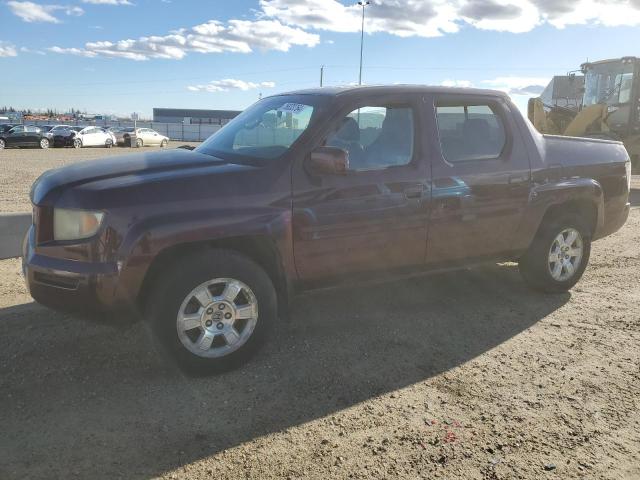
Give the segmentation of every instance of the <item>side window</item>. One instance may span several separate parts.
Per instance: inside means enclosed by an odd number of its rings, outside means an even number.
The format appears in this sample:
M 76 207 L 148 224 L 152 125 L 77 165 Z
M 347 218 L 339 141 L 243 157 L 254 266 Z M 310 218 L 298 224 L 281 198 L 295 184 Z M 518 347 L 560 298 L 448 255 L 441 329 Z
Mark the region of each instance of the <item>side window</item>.
M 440 105 L 436 107 L 438 129 L 442 150 L 445 160 L 452 163 L 470 160 L 477 160 L 494 159 L 500 156 L 506 144 L 506 135 L 503 123 L 500 117 L 489 104 L 466 105 Z
M 379 107 L 363 106 L 344 117 L 325 141 L 325 145 L 342 148 L 349 153 L 350 170 L 365 170 L 380 169 L 408 164 L 412 160 L 414 143 L 414 118 L 413 109 L 408 106 L 397 106 Z

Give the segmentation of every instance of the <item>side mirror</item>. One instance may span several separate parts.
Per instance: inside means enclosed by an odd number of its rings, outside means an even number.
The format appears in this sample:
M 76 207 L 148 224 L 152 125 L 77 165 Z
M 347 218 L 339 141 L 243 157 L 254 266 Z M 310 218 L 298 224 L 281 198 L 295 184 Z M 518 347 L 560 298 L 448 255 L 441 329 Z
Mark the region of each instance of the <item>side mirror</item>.
M 348 152 L 340 148 L 335 147 L 323 146 L 313 150 L 307 159 L 306 164 L 307 170 L 313 174 L 324 174 L 345 175 L 349 169 L 349 156 Z

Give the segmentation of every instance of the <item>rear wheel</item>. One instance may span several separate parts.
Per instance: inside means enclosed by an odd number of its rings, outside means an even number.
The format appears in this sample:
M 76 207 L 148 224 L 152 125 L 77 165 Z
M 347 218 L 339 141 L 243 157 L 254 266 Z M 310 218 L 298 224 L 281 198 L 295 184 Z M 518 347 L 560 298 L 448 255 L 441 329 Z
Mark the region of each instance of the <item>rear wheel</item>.
M 542 226 L 526 254 L 520 259 L 519 268 L 524 279 L 532 288 L 549 293 L 559 293 L 568 291 L 579 281 L 583 274 L 589 261 L 591 245 L 591 233 L 584 223 L 572 216 L 562 216 Z
M 203 252 L 184 258 L 162 273 L 154 287 L 147 303 L 146 316 L 161 342 L 173 356 L 182 368 L 192 373 L 212 373 L 231 369 L 247 361 L 260 345 L 276 319 L 276 293 L 268 275 L 253 261 L 235 252 L 222 250 Z
M 105 143 L 105 147 L 108 148 L 112 148 L 113 144 L 113 140 L 111 139 L 107 139 Z
M 5 141 L 2 139 L 0 139 L 0 150 L 4 149 L 5 147 Z
M 48 149 L 50 145 L 50 143 L 48 139 L 46 138 L 42 138 L 39 143 L 41 149 Z

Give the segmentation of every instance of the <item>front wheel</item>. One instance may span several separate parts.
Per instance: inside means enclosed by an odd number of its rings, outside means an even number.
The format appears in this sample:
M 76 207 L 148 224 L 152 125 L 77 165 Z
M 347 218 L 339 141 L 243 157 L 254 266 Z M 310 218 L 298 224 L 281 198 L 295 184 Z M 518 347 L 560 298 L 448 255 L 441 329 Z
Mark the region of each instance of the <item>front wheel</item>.
M 167 147 L 168 143 L 168 141 L 167 140 L 163 140 L 160 145 L 161 148 L 163 148 Z
M 0 150 L 4 149 L 5 147 L 5 141 L 2 139 L 0 139 Z
M 542 227 L 526 254 L 520 259 L 519 269 L 526 282 L 534 289 L 549 293 L 560 293 L 568 291 L 579 281 L 583 274 L 589 261 L 591 246 L 591 237 L 590 230 L 574 217 L 566 216 L 557 219 Z
M 182 259 L 159 276 L 147 303 L 146 316 L 160 340 L 184 370 L 198 374 L 220 372 L 236 367 L 247 361 L 261 344 L 277 317 L 276 294 L 272 283 L 266 272 L 251 260 L 235 252 L 223 250 L 201 251 Z
M 143 147 L 144 144 L 142 139 L 138 138 L 137 140 L 136 138 L 136 145 L 138 148 Z
M 74 139 L 73 143 L 73 147 L 77 149 L 81 148 L 82 146 L 82 141 L 79 139 Z
M 112 148 L 113 146 L 113 140 L 109 139 L 107 139 L 105 143 L 105 148 Z
M 41 149 L 48 149 L 50 145 L 50 143 L 48 139 L 47 138 L 43 138 L 40 140 L 40 144 L 39 144 Z

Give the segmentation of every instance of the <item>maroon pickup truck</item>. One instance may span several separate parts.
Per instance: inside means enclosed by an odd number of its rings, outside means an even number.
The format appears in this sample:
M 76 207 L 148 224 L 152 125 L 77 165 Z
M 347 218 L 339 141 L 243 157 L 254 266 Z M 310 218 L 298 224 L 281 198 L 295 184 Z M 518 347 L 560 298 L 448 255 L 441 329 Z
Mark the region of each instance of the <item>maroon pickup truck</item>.
M 504 93 L 494 91 L 412 86 L 391 86 L 300 91 L 266 98 L 256 103 L 194 150 L 185 149 L 130 155 L 72 165 L 44 173 L 32 187 L 33 222 L 24 243 L 24 271 L 32 297 L 45 305 L 114 311 L 125 307 L 142 313 L 164 344 L 184 368 L 194 371 L 219 371 L 242 363 L 257 348 L 278 316 L 286 313 L 289 299 L 301 290 L 384 277 L 390 278 L 506 260 L 518 262 L 525 282 L 544 292 L 564 292 L 577 282 L 587 266 L 592 242 L 621 228 L 629 214 L 630 161 L 621 142 L 548 136 L 537 133 Z

